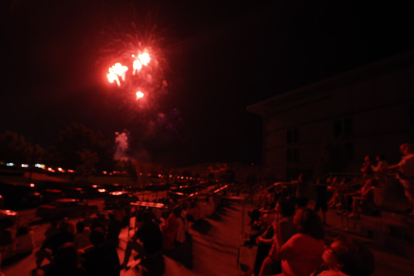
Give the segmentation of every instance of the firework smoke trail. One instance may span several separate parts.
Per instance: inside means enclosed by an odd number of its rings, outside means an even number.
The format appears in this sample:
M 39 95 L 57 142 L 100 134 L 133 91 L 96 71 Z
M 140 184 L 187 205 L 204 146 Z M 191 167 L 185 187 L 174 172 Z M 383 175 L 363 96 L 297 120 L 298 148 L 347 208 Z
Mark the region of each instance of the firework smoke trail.
M 121 133 L 117 132 L 115 132 L 116 137 L 115 138 L 116 152 L 115 150 L 114 158 L 115 160 L 119 160 L 123 158 L 127 157 L 127 151 L 129 147 L 128 138 L 128 133 L 125 129 L 125 131 Z

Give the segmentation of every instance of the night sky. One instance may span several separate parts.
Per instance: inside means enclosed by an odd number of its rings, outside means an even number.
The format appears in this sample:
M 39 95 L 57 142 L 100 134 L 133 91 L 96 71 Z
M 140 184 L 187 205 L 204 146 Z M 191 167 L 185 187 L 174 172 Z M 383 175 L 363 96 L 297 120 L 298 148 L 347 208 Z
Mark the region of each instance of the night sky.
M 87 127 L 104 133 L 108 139 L 114 140 L 114 132 L 126 129 L 130 132 L 131 156 L 147 161 L 166 163 L 179 166 L 210 162 L 235 162 L 260 163 L 262 151 L 262 118 L 246 113 L 246 106 L 290 90 L 337 74 L 376 60 L 414 48 L 413 28 L 414 18 L 413 1 L 369 1 L 192 1 L 154 0 L 150 1 L 94 0 L 50 1 L 42 0 L 2 0 L 2 83 L 0 103 L 0 132 L 8 130 L 22 134 L 30 143 L 37 143 L 46 148 L 52 145 L 58 131 L 73 122 L 82 123 Z M 168 93 L 157 96 L 157 106 L 138 106 L 135 101 L 124 97 L 120 90 L 106 80 L 107 66 L 102 61 L 105 57 L 100 50 L 112 40 L 107 30 L 116 22 L 128 26 L 134 19 L 140 32 L 147 32 L 156 24 L 155 34 L 163 39 L 157 45 L 162 52 L 168 65 L 163 68 L 168 82 Z M 125 26 L 125 32 L 130 32 L 130 28 Z

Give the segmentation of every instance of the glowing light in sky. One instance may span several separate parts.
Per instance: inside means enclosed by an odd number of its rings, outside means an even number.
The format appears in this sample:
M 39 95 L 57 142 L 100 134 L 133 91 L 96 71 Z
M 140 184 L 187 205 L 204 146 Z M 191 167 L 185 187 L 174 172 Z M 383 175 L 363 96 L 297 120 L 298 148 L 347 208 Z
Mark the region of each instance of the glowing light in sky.
M 148 53 L 146 52 L 143 53 L 138 55 L 138 58 L 141 64 L 146 66 L 150 61 L 151 59 Z
M 119 87 L 120 85 L 119 77 L 121 77 L 124 82 L 125 80 L 125 74 L 129 67 L 121 65 L 120 63 L 116 63 L 115 65 L 110 68 L 109 69 L 109 74 L 107 75 L 109 83 L 113 83 L 115 80 L 117 83 Z
M 139 60 L 135 60 L 133 63 L 133 74 L 134 76 L 136 72 L 138 73 L 142 68 L 142 64 Z
M 31 183 L 30 186 L 31 187 L 35 187 L 35 184 Z
M 144 95 L 141 91 L 137 91 L 139 92 L 136 92 L 137 99 L 143 98 L 144 96 Z

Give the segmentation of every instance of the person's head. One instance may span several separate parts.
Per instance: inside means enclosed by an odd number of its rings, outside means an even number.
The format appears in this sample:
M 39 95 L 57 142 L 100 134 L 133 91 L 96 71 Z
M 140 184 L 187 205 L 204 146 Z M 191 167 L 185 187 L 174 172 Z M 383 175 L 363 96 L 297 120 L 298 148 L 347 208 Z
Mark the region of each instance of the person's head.
M 323 225 L 321 220 L 318 214 L 313 210 L 309 208 L 301 208 L 297 210 L 296 211 L 294 218 L 294 223 L 300 233 L 306 234 L 318 240 L 323 239 L 325 233 L 324 232 Z
M 414 146 L 413 144 L 405 143 L 400 146 L 400 150 L 403 155 L 408 155 L 406 154 L 413 153 L 414 151 Z
M 378 162 L 382 161 L 385 161 L 385 155 L 383 154 L 376 156 L 376 161 Z
M 299 182 L 303 183 L 304 182 L 308 181 L 308 177 L 305 175 L 307 174 L 301 173 L 298 178 Z
M 56 252 L 54 260 L 54 265 L 55 265 L 62 269 L 67 268 L 74 268 L 77 266 L 78 262 L 78 258 L 77 251 L 74 244 L 70 242 L 67 242 L 60 246 Z
M 19 236 L 25 235 L 29 233 L 29 231 L 28 227 L 24 226 L 20 227 L 19 227 L 16 233 L 16 237 Z
M 68 222 L 64 221 L 60 224 L 59 229 L 60 232 L 64 232 L 68 231 L 69 226 Z
M 93 246 L 94 245 L 96 247 L 103 245 L 105 241 L 105 235 L 102 229 L 100 228 L 95 228 L 91 233 L 89 238 Z
M 355 275 L 369 275 L 375 270 L 375 266 L 373 257 L 372 253 L 365 247 L 361 245 L 354 242 L 350 237 L 344 236 L 338 236 L 331 245 L 326 247 L 325 251 L 322 256 L 324 262 L 328 265 L 330 269 L 339 270 L 348 275 L 354 276 Z
M 173 212 L 175 217 L 178 218 L 181 216 L 182 207 L 180 205 L 176 205 L 178 206 L 174 207 Z
M 154 218 L 152 213 L 151 212 L 147 210 L 143 210 L 142 213 L 138 214 L 137 219 L 137 223 L 138 221 L 139 227 L 140 227 L 144 225 L 152 222 L 153 218 Z
M 85 224 L 82 222 L 78 222 L 76 225 L 77 233 L 82 233 L 84 232 Z
M 285 197 L 280 197 L 276 205 L 276 211 L 282 215 L 284 217 L 289 217 L 294 216 L 295 212 L 295 205 L 293 199 Z
M 366 157 L 365 155 L 364 161 L 367 162 L 371 162 L 372 161 L 372 157 L 368 155 Z

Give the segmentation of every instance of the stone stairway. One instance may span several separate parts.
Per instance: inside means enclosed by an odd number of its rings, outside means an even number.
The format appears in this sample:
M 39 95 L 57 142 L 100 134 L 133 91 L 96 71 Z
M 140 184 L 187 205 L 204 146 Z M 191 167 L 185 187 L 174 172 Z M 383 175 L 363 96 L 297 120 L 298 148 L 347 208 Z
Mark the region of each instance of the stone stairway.
M 381 246 L 384 251 L 401 256 L 414 261 L 414 217 L 410 217 L 404 214 L 387 211 L 381 211 L 381 216 L 372 216 L 360 215 L 359 218 L 351 218 L 343 217 L 341 222 L 341 217 L 335 214 L 337 222 L 335 224 L 340 229 L 369 239 Z M 329 211 L 332 213 L 333 209 Z

